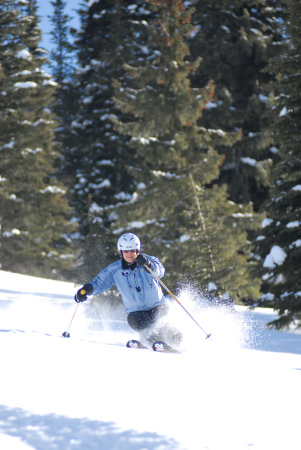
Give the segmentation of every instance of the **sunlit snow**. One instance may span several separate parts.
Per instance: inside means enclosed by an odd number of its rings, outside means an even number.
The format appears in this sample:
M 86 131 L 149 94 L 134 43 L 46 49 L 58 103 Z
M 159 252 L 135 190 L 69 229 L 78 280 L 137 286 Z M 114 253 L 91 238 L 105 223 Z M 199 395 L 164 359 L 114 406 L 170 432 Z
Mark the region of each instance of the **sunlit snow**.
M 262 222 L 262 228 L 266 228 L 265 227 L 270 225 L 273 221 L 272 219 L 265 218 Z
M 24 49 L 20 50 L 16 53 L 16 55 L 17 57 L 21 59 L 30 60 L 32 59 L 32 56 L 28 50 Z
M 38 86 L 37 83 L 30 81 L 27 81 L 23 82 L 18 82 L 14 84 L 14 88 L 17 89 L 21 89 L 21 88 L 25 89 L 34 88 Z
M 243 163 L 248 164 L 252 166 L 256 166 L 257 165 L 257 161 L 255 159 L 248 157 L 242 157 L 240 158 Z
M 286 224 L 287 229 L 288 228 L 292 228 L 299 227 L 300 223 L 299 221 L 293 221 Z
M 267 255 L 263 264 L 263 267 L 272 268 L 274 268 L 276 264 L 279 265 L 283 264 L 284 261 L 287 256 L 287 255 L 284 250 L 280 247 L 276 245 L 274 246 L 273 246 L 269 254 Z
M 176 303 L 168 320 L 184 332 L 183 354 L 179 355 L 155 353 L 149 350 L 125 349 L 126 340 L 139 336 L 127 326 L 123 309 L 110 307 L 107 295 L 77 306 L 73 299 L 76 288 L 73 284 L 41 279 L 0 271 L 0 347 L 1 357 L 0 388 L 0 448 L 4 450 L 193 450 L 300 450 L 300 417 L 298 406 L 301 400 L 301 335 L 269 331 L 263 326 L 277 316 L 269 309 L 248 310 L 244 307 L 215 307 L 200 294 L 185 288 L 176 295 L 205 331 L 200 330 Z M 68 327 L 71 338 L 61 337 Z M 206 339 L 206 333 L 212 333 L 211 339 Z

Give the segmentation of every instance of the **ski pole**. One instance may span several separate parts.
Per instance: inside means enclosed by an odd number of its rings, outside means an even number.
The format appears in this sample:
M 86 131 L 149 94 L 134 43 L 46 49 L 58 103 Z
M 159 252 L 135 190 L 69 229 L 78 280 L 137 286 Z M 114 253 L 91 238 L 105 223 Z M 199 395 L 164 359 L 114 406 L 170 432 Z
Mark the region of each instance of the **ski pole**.
M 211 340 L 211 333 L 209 334 L 208 335 L 205 331 L 194 318 L 187 310 L 182 304 L 175 296 L 167 287 L 162 281 L 149 267 L 145 266 L 144 266 L 160 284 L 172 297 L 181 307 L 189 316 L 196 324 L 206 335 L 206 339 L 210 338 Z
M 71 320 L 68 328 L 67 331 L 63 332 L 62 336 L 65 337 L 70 337 L 70 335 L 69 331 L 74 318 L 76 313 L 79 306 L 79 303 L 77 303 L 76 307 Z

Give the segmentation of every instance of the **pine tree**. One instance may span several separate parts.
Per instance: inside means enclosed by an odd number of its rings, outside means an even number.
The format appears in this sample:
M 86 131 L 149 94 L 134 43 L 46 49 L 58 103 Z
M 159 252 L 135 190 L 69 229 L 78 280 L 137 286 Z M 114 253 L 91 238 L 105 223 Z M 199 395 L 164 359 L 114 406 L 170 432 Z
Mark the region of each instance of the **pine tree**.
M 132 155 L 128 148 L 128 138 L 119 134 L 112 126 L 111 115 L 121 115 L 112 101 L 113 92 L 112 80 L 124 77 L 123 64 L 140 57 L 143 64 L 147 50 L 144 44 L 144 34 L 147 27 L 145 20 L 150 12 L 143 8 L 144 2 L 130 4 L 126 1 L 107 0 L 100 2 L 92 2 L 89 7 L 80 9 L 81 29 L 75 40 L 79 65 L 73 85 L 77 91 L 76 102 L 71 113 L 72 118 L 70 144 L 70 157 L 67 161 L 66 173 L 76 178 L 72 191 L 72 204 L 76 207 L 80 221 L 82 234 L 88 237 L 88 242 L 94 242 L 94 221 L 96 221 L 100 243 L 104 241 L 116 249 L 116 242 L 109 229 L 112 218 L 109 206 L 126 201 L 134 188 L 131 177 L 125 172 L 124 165 L 131 160 Z M 94 257 L 97 252 L 94 244 L 85 255 L 83 264 L 90 266 L 92 261 L 100 261 Z M 98 254 L 103 251 L 103 244 L 98 244 Z M 92 211 L 98 211 L 97 219 Z
M 218 128 L 203 127 L 202 114 L 214 94 L 214 86 L 211 82 L 200 88 L 192 88 L 190 81 L 191 73 L 197 70 L 200 60 L 188 61 L 189 50 L 185 41 L 192 32 L 191 17 L 193 10 L 187 9 L 181 0 L 148 0 L 152 13 L 152 20 L 148 20 L 148 57 L 144 66 L 126 64 L 127 74 L 123 81 L 115 81 L 115 101 L 122 112 L 129 114 L 126 121 L 115 120 L 116 130 L 131 137 L 130 145 L 134 155 L 127 169 L 136 182 L 136 190 L 130 202 L 115 209 L 114 233 L 119 234 L 123 231 L 135 231 L 141 238 L 144 252 L 158 255 L 167 268 L 166 278 L 172 282 L 189 278 L 204 288 L 216 286 L 220 293 L 227 292 L 236 298 L 253 297 L 258 294 L 258 280 L 252 283 L 248 273 L 249 252 L 246 229 L 256 225 L 251 206 L 244 207 L 228 201 L 226 187 L 216 184 L 222 159 L 215 149 L 218 145 L 230 146 L 239 139 L 239 133 L 234 131 L 226 133 Z M 127 84 L 130 77 L 132 85 Z
M 300 74 L 301 60 L 301 3 L 297 0 L 287 2 L 287 17 L 284 23 L 284 29 L 283 34 L 288 38 L 288 52 L 279 57 L 270 59 L 269 72 L 277 74 L 276 81 L 270 84 L 271 98 L 271 105 L 270 114 L 273 120 L 270 130 L 274 140 L 276 148 L 279 152 L 280 160 L 273 170 L 273 181 L 269 199 L 264 206 L 267 212 L 267 218 L 263 223 L 263 228 L 258 238 L 257 253 L 262 257 L 262 276 L 265 281 L 263 298 L 268 300 L 267 305 L 272 306 L 279 311 L 280 317 L 270 324 L 274 327 L 279 329 L 292 325 L 301 329 L 301 241 L 300 237 L 301 217 L 301 161 L 300 157 L 301 141 L 300 133 L 301 127 L 301 78 Z
M 51 32 L 52 37 L 51 42 L 55 45 L 51 53 L 51 65 L 53 69 L 52 73 L 56 81 L 61 85 L 65 79 L 69 78 L 73 71 L 73 56 L 72 58 L 73 47 L 70 41 L 70 30 L 67 25 L 71 19 L 65 12 L 66 2 L 62 0 L 56 0 L 50 2 L 54 9 L 53 16 L 48 16 L 53 24 L 53 28 Z
M 58 85 L 55 91 L 52 107 L 56 120 L 55 141 L 57 150 L 60 154 L 59 164 L 58 167 L 60 178 L 67 188 L 67 197 L 69 202 L 72 203 L 72 190 L 76 182 L 74 175 L 74 170 L 71 162 L 70 153 L 73 141 L 72 126 L 75 117 L 77 104 L 76 102 L 77 92 L 77 87 L 74 86 L 75 59 L 74 48 L 70 41 L 71 37 L 71 28 L 67 25 L 71 19 L 65 12 L 66 2 L 59 0 L 51 2 L 54 9 L 53 15 L 49 17 L 53 25 L 51 32 L 54 47 L 50 54 L 51 62 L 49 65 L 52 69 L 52 74 Z
M 10 1 L 0 0 L 1 9 L 0 20 L 1 45 L 0 50 L 0 129 L 1 175 L 0 179 L 1 267 L 4 270 L 42 276 L 56 277 L 70 266 L 70 239 L 67 235 L 71 230 L 68 221 L 69 208 L 64 196 L 64 187 L 57 182 L 55 175 L 54 164 L 57 157 L 52 142 L 54 131 L 54 119 L 50 109 L 55 84 L 49 75 L 43 70 L 42 65 L 46 62 L 45 51 L 38 46 L 40 39 L 40 29 L 38 23 L 36 1 Z
M 193 86 L 199 86 L 213 79 L 216 86 L 214 97 L 204 112 L 204 123 L 209 127 L 221 127 L 226 131 L 235 128 L 241 129 L 241 139 L 228 149 L 222 146 L 218 148 L 219 153 L 226 156 L 220 174 L 220 183 L 227 183 L 231 200 L 242 203 L 252 202 L 256 211 L 267 197 L 270 180 L 270 172 L 274 157 L 271 135 L 261 132 L 267 126 L 270 119 L 266 114 L 268 97 L 264 85 L 273 76 L 261 70 L 267 65 L 268 59 L 281 51 L 283 38 L 280 27 L 281 11 L 278 0 L 214 0 L 207 2 L 196 0 L 191 3 L 197 8 L 192 20 L 196 30 L 189 41 L 192 57 L 203 57 L 203 62 L 193 77 Z
M 143 57 L 146 50 L 143 46 L 143 20 L 148 16 L 149 12 L 143 9 L 143 2 L 130 5 L 125 1 L 106 0 L 102 2 L 93 2 L 87 10 L 80 10 L 82 28 L 75 42 L 78 49 L 78 56 L 80 67 L 76 81 L 76 85 L 80 91 L 77 114 L 73 122 L 73 131 L 76 142 L 72 150 L 72 155 L 77 171 L 78 184 L 75 188 L 75 195 L 78 199 L 78 208 L 86 215 L 91 204 L 89 198 L 99 206 L 117 203 L 127 197 L 127 193 L 131 188 L 131 183 L 124 173 L 123 166 L 129 156 L 127 150 L 127 139 L 123 136 L 118 135 L 112 126 L 111 115 L 120 114 L 112 101 L 113 91 L 112 80 L 124 77 L 123 64 L 134 58 Z

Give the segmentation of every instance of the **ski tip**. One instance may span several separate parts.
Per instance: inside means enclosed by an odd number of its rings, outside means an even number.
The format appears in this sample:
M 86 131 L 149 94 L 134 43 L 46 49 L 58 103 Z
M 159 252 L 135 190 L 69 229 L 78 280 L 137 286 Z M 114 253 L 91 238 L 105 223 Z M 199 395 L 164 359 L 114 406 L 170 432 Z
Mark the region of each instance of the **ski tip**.
M 162 341 L 156 341 L 152 346 L 153 350 L 157 352 L 177 353 L 182 353 L 166 343 Z
M 143 349 L 147 349 L 149 348 L 140 342 L 141 341 L 135 340 L 130 340 L 126 343 L 126 347 L 128 348 Z

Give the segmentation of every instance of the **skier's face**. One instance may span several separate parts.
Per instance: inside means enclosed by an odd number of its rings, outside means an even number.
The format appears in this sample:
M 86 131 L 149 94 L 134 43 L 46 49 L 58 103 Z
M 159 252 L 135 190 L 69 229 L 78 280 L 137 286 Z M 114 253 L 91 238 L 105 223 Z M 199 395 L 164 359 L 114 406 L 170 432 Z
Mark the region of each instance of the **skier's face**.
M 123 251 L 123 258 L 124 258 L 126 262 L 133 264 L 138 254 L 136 250 L 129 250 L 127 251 Z

